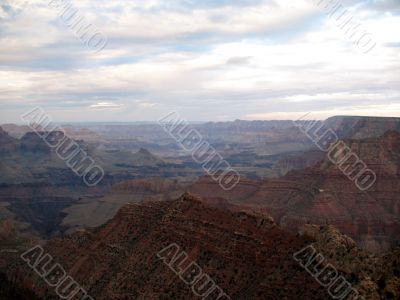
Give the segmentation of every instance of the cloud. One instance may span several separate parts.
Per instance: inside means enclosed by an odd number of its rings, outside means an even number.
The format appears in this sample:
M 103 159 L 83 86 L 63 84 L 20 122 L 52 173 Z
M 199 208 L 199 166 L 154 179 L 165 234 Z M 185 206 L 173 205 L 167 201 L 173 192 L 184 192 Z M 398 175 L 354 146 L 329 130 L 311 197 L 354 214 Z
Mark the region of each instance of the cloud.
M 109 102 L 99 102 L 91 105 L 90 104 L 90 108 L 95 109 L 112 109 L 119 108 L 123 105 Z
M 250 63 L 252 57 L 250 56 L 244 56 L 240 57 L 232 57 L 228 59 L 227 64 L 230 65 L 245 65 L 249 63 Z
M 102 31 L 109 39 L 107 47 L 99 53 L 91 52 L 59 18 L 58 13 L 41 0 L 30 0 L 27 8 L 15 10 L 4 4 L 0 4 L 0 100 L 2 121 L 13 122 L 20 120 L 18 116 L 28 105 L 41 105 L 64 121 L 155 120 L 167 110 L 177 110 L 189 120 L 215 120 L 262 116 L 267 112 L 271 117 L 301 111 L 352 112 L 354 108 L 379 113 L 383 112 L 376 104 L 389 105 L 400 101 L 400 86 L 399 33 L 392 29 L 400 26 L 399 6 L 397 1 L 342 1 L 379 42 L 375 52 L 367 55 L 361 53 L 331 19 L 311 1 L 301 0 L 294 2 L 290 0 L 269 1 L 255 0 L 240 1 L 154 0 L 143 1 L 107 0 L 86 0 L 72 3 L 86 19 Z M 384 110 L 389 115 L 398 113 Z

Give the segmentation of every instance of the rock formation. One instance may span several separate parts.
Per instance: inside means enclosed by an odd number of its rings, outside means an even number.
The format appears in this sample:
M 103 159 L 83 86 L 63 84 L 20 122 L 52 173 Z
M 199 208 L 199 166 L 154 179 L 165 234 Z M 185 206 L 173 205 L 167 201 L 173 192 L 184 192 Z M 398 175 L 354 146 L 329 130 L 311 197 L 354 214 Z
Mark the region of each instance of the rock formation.
M 397 299 L 399 295 L 400 260 L 399 251 L 392 252 L 382 256 L 372 256 L 357 248 L 355 242 L 339 233 L 337 229 L 330 226 L 306 225 L 300 231 L 302 235 L 296 235 L 283 230 L 270 219 L 260 215 L 243 212 L 231 212 L 210 207 L 189 194 L 185 194 L 176 200 L 127 205 L 120 209 L 114 218 L 97 229 L 80 231 L 64 238 L 52 239 L 44 248 L 54 259 L 53 263 L 60 262 L 67 271 L 94 299 L 199 299 L 192 292 L 190 285 L 186 285 L 157 255 L 164 248 L 175 243 L 189 255 L 180 261 L 180 269 L 184 270 L 193 261 L 232 299 L 330 299 L 327 289 L 321 286 L 293 257 L 295 253 L 312 244 L 342 276 L 368 300 L 389 299 Z M 31 287 L 39 297 L 50 296 L 55 293 L 36 275 L 21 262 L 17 262 L 15 271 L 8 275 L 19 273 L 18 282 Z M 204 299 L 217 299 L 210 296 Z
M 225 191 L 219 187 L 218 183 L 207 177 L 201 179 L 189 188 L 190 192 L 202 198 L 217 197 L 225 199 L 234 204 L 251 206 L 272 216 L 278 224 L 288 229 L 297 231 L 299 227 L 307 223 L 325 225 L 333 225 L 357 241 L 358 245 L 373 252 L 378 252 L 399 244 L 400 240 L 400 188 L 398 184 L 400 177 L 400 134 L 395 131 L 389 131 L 380 138 L 358 139 L 346 140 L 346 145 L 376 173 L 377 179 L 374 185 L 368 191 L 362 191 L 335 165 L 327 158 L 311 168 L 291 172 L 281 179 L 267 179 L 263 181 L 251 181 L 243 178 L 233 190 Z M 348 164 L 354 163 L 350 159 Z M 349 167 L 344 164 L 344 168 Z
M 157 253 L 172 243 L 179 245 L 189 256 L 185 263 L 195 262 L 233 299 L 324 299 L 328 297 L 325 290 L 297 264 L 292 255 L 312 241 L 311 239 L 290 234 L 277 227 L 270 219 L 241 212 L 231 213 L 206 206 L 186 193 L 179 200 L 127 205 L 121 209 L 111 221 L 95 230 L 78 232 L 64 239 L 54 239 L 47 244 L 45 249 L 68 270 L 70 275 L 86 289 L 90 295 L 96 299 L 199 299 L 192 292 L 190 288 L 157 257 Z M 44 295 L 46 291 L 46 284 L 39 284 L 41 279 L 35 278 L 34 283 L 39 295 Z

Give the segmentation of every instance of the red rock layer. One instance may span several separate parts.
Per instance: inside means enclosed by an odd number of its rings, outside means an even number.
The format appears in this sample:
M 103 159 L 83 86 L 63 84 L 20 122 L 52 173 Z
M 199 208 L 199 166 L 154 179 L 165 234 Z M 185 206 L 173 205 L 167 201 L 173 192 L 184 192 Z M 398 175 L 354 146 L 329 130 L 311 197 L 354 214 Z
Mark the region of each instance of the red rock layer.
M 74 279 L 83 285 L 95 299 L 198 299 L 191 291 L 156 255 L 160 250 L 172 243 L 180 245 L 189 255 L 190 261 L 194 261 L 233 299 L 328 299 L 325 290 L 294 261 L 293 254 L 311 242 L 308 238 L 293 235 L 282 230 L 268 219 L 243 213 L 231 213 L 206 206 L 187 194 L 177 200 L 124 206 L 110 222 L 93 232 L 80 232 L 64 239 L 52 240 L 45 249 L 65 266 Z
M 281 179 L 270 179 L 262 181 L 251 181 L 243 178 L 233 190 L 227 192 L 220 188 L 217 182 L 208 177 L 203 178 L 189 188 L 190 192 L 202 198 L 221 198 L 235 204 L 249 206 L 271 215 L 279 225 L 291 230 L 297 231 L 299 227 L 307 223 L 324 225 L 328 224 L 333 225 L 357 241 L 358 245 L 365 249 L 375 252 L 386 250 L 400 242 L 400 184 L 400 134 L 394 131 L 389 131 L 383 137 L 360 140 L 349 140 L 345 142 L 357 156 L 361 159 L 377 174 L 377 180 L 370 190 L 364 191 L 359 190 L 354 182 L 347 178 L 340 169 L 326 158 L 314 167 L 299 171 L 293 171 Z

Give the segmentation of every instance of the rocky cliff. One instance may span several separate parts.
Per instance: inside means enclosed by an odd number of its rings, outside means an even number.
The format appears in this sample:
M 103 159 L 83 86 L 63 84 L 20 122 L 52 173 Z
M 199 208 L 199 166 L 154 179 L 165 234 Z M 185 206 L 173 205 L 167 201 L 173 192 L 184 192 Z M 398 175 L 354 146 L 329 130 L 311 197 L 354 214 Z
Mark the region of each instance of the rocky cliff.
M 338 134 L 339 138 L 351 138 L 355 139 L 376 138 L 383 135 L 386 132 L 390 130 L 400 132 L 400 118 L 388 117 L 373 117 L 351 116 L 336 116 L 327 119 L 324 122 L 326 126 L 332 129 Z
M 392 299 L 398 299 L 400 296 L 400 247 L 382 255 L 371 255 L 358 248 L 353 240 L 346 236 L 341 234 L 337 229 L 332 226 L 327 226 L 305 225 L 300 230 L 301 234 L 311 237 L 316 241 L 312 244 L 318 252 L 322 253 L 325 258 L 340 272 L 348 275 L 354 287 L 369 300 Z
M 190 195 L 186 194 L 177 200 L 124 206 L 110 222 L 93 231 L 80 232 L 64 239 L 55 239 L 47 244 L 46 250 L 65 266 L 71 276 L 86 288 L 90 295 L 96 299 L 198 299 L 186 284 L 157 257 L 157 253 L 170 244 L 175 243 L 189 255 L 180 267 L 195 261 L 216 283 L 221 289 L 233 299 L 324 299 L 328 297 L 324 289 L 296 263 L 292 255 L 313 240 L 285 232 L 268 219 L 261 216 L 255 216 L 245 213 L 231 213 L 206 206 Z M 45 293 L 45 285 L 37 284 L 39 294 Z M 206 299 L 217 299 L 210 297 Z
M 18 148 L 18 141 L 14 138 L 12 137 L 0 127 L 0 154 L 4 155 L 5 154 L 11 153 L 17 150 Z
M 242 178 L 238 185 L 231 191 L 224 191 L 217 183 L 207 176 L 201 179 L 189 188 L 190 192 L 202 198 L 215 197 L 223 198 L 232 203 L 251 206 L 272 216 L 283 227 L 296 231 L 301 226 L 308 223 L 324 225 L 328 224 L 333 225 L 356 240 L 359 246 L 374 252 L 378 252 L 399 244 L 400 240 L 400 188 L 398 184 L 400 177 L 400 134 L 395 131 L 389 131 L 380 138 L 358 139 L 346 140 L 346 143 L 354 154 L 364 161 L 377 175 L 376 183 L 367 191 L 362 191 L 335 165 L 326 158 L 311 168 L 291 172 L 281 179 L 269 179 L 262 181 L 253 181 Z M 354 161 L 350 160 L 343 168 L 349 167 Z
M 372 256 L 357 248 L 355 242 L 339 233 L 337 229 L 330 226 L 320 226 L 308 225 L 301 228 L 301 235 L 295 235 L 282 229 L 267 217 L 244 212 L 231 212 L 210 207 L 187 193 L 177 200 L 127 205 L 120 210 L 112 220 L 97 229 L 79 232 L 61 239 L 54 239 L 45 245 L 45 251 L 54 257 L 78 283 L 84 287 L 94 299 L 199 299 L 192 292 L 191 288 L 156 255 L 173 243 L 188 254 L 177 260 L 174 268 L 182 270 L 194 262 L 232 299 L 329 299 L 327 292 L 293 257 L 295 253 L 311 245 L 315 247 L 337 271 L 341 275 L 368 300 L 395 299 L 399 298 L 400 255 L 398 251 L 382 256 Z M 51 297 L 53 291 L 19 261 L 13 271 L 19 274 L 18 280 L 42 297 Z M 217 299 L 210 294 L 206 299 Z M 224 297 L 218 299 L 229 299 Z

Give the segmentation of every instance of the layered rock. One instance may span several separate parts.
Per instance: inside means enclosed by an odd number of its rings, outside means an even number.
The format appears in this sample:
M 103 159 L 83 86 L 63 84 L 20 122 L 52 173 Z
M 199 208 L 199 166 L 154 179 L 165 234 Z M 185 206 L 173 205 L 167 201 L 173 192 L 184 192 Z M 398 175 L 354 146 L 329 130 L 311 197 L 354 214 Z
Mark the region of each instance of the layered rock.
M 400 118 L 388 117 L 373 117 L 351 116 L 337 116 L 326 119 L 324 122 L 326 126 L 334 130 L 337 135 L 341 138 L 366 139 L 364 138 L 376 138 L 381 136 L 389 130 L 400 132 Z
M 286 178 L 293 181 L 298 181 L 305 184 L 317 186 L 320 192 L 314 196 L 307 210 L 292 212 L 308 219 L 311 223 L 322 224 L 324 220 L 329 224 L 333 224 L 343 232 L 351 236 L 364 248 L 374 251 L 384 250 L 399 243 L 400 232 L 399 209 L 400 201 L 398 181 L 399 182 L 400 150 L 397 146 L 400 141 L 400 134 L 394 131 L 390 131 L 381 137 L 361 140 L 345 140 L 346 144 L 356 156 L 362 160 L 376 175 L 376 180 L 372 187 L 366 191 L 360 190 L 353 181 L 343 174 L 337 165 L 326 159 L 317 167 L 303 171 L 290 173 Z M 353 158 L 342 164 L 342 169 L 345 169 L 355 162 Z M 294 216 L 287 215 L 287 222 L 295 220 Z M 336 211 L 331 211 L 333 206 Z
M 285 232 L 268 219 L 242 212 L 231 213 L 206 206 L 187 194 L 177 200 L 124 206 L 111 221 L 96 230 L 77 233 L 64 239 L 55 239 L 47 244 L 46 251 L 64 266 L 70 275 L 86 289 L 90 295 L 96 299 L 198 299 L 187 285 L 157 257 L 157 253 L 173 242 L 190 255 L 185 264 L 195 262 L 214 280 L 219 287 L 233 299 L 326 299 L 328 296 L 323 288 L 299 266 L 293 258 L 293 254 L 311 242 L 309 238 L 301 237 Z M 41 278 L 34 281 L 39 295 L 44 295 L 47 286 L 40 283 Z
M 189 191 L 203 198 L 214 197 L 222 198 L 232 203 L 251 206 L 272 216 L 283 227 L 296 231 L 301 226 L 308 223 L 325 225 L 329 224 L 333 225 L 356 240 L 359 246 L 374 252 L 385 250 L 400 243 L 400 224 L 399 217 L 400 197 L 399 174 L 400 158 L 400 134 L 395 131 L 388 131 L 385 135 L 379 138 L 374 138 L 359 140 L 345 140 L 351 151 L 364 161 L 366 165 L 376 173 L 377 177 L 375 184 L 368 191 L 362 191 L 335 165 L 327 158 L 311 168 L 292 172 L 280 179 L 269 179 L 262 181 L 250 181 L 243 178 L 234 189 L 226 192 L 218 184 L 210 178 L 203 178 L 189 188 Z M 349 167 L 355 161 L 350 159 L 347 164 L 343 164 L 343 168 Z
M 348 237 L 342 234 L 335 228 L 331 226 L 304 225 L 299 232 L 306 236 L 312 237 L 315 241 L 313 245 L 317 251 L 323 255 L 325 259 L 334 266 L 337 271 L 348 275 L 354 288 L 358 290 L 367 300 L 393 299 L 398 299 L 400 296 L 400 247 L 382 255 L 371 255 L 356 247 L 356 243 Z
M 96 227 L 101 225 L 112 219 L 120 208 L 129 203 L 138 203 L 150 201 L 163 201 L 177 199 L 184 191 L 187 183 L 176 180 L 160 178 L 153 178 L 149 179 L 139 179 L 126 181 L 116 184 L 103 196 L 99 198 L 88 197 L 81 199 L 63 211 L 66 216 L 61 223 L 66 232 L 70 233 L 83 228 Z
M 61 239 L 54 239 L 45 245 L 45 251 L 55 258 L 52 264 L 59 262 L 76 281 L 95 299 L 199 299 L 192 292 L 190 286 L 185 284 L 157 255 L 162 249 L 174 243 L 189 255 L 181 261 L 180 269 L 184 270 L 190 263 L 195 262 L 232 299 L 330 299 L 326 288 L 320 285 L 294 258 L 294 254 L 308 246 L 312 245 L 335 269 L 342 276 L 368 300 L 389 299 L 398 299 L 400 290 L 400 251 L 395 251 L 382 256 L 373 256 L 357 248 L 355 242 L 331 226 L 305 225 L 300 231 L 302 235 L 294 235 L 282 229 L 269 219 L 262 216 L 245 212 L 231 212 L 210 207 L 188 194 L 184 194 L 178 200 L 125 205 L 110 222 L 94 230 L 81 231 Z M 18 272 L 18 282 L 30 287 L 41 297 L 54 294 L 44 282 L 19 261 L 10 276 Z M 210 296 L 204 299 L 215 299 Z
M 321 160 L 323 159 L 324 155 L 323 151 L 317 150 L 312 150 L 301 153 L 284 155 L 274 166 L 280 176 L 286 175 L 289 171 L 296 170 L 301 170 L 313 166 Z
M 216 207 L 237 211 L 238 206 L 241 210 L 255 211 L 272 216 L 279 225 L 294 232 L 305 224 L 333 225 L 354 239 L 360 247 L 373 252 L 385 251 L 399 243 L 400 230 L 399 215 L 400 211 L 399 186 L 399 149 L 400 135 L 394 131 L 389 131 L 383 137 L 360 140 L 346 140 L 347 146 L 377 173 L 377 180 L 372 188 L 366 192 L 359 190 L 354 182 L 346 177 L 340 169 L 326 158 L 313 167 L 293 172 L 280 179 L 252 180 L 242 177 L 238 185 L 230 191 L 225 191 L 209 176 L 202 177 L 193 184 L 161 179 L 145 179 L 125 182 L 115 186 L 105 197 L 98 200 L 85 199 L 65 211 L 68 215 L 64 222 L 65 226 L 79 228 L 99 225 L 109 220 L 122 205 L 131 202 L 140 202 L 148 200 L 170 200 L 186 190 L 199 197 L 205 202 Z M 80 219 L 75 217 L 84 213 L 93 217 Z

